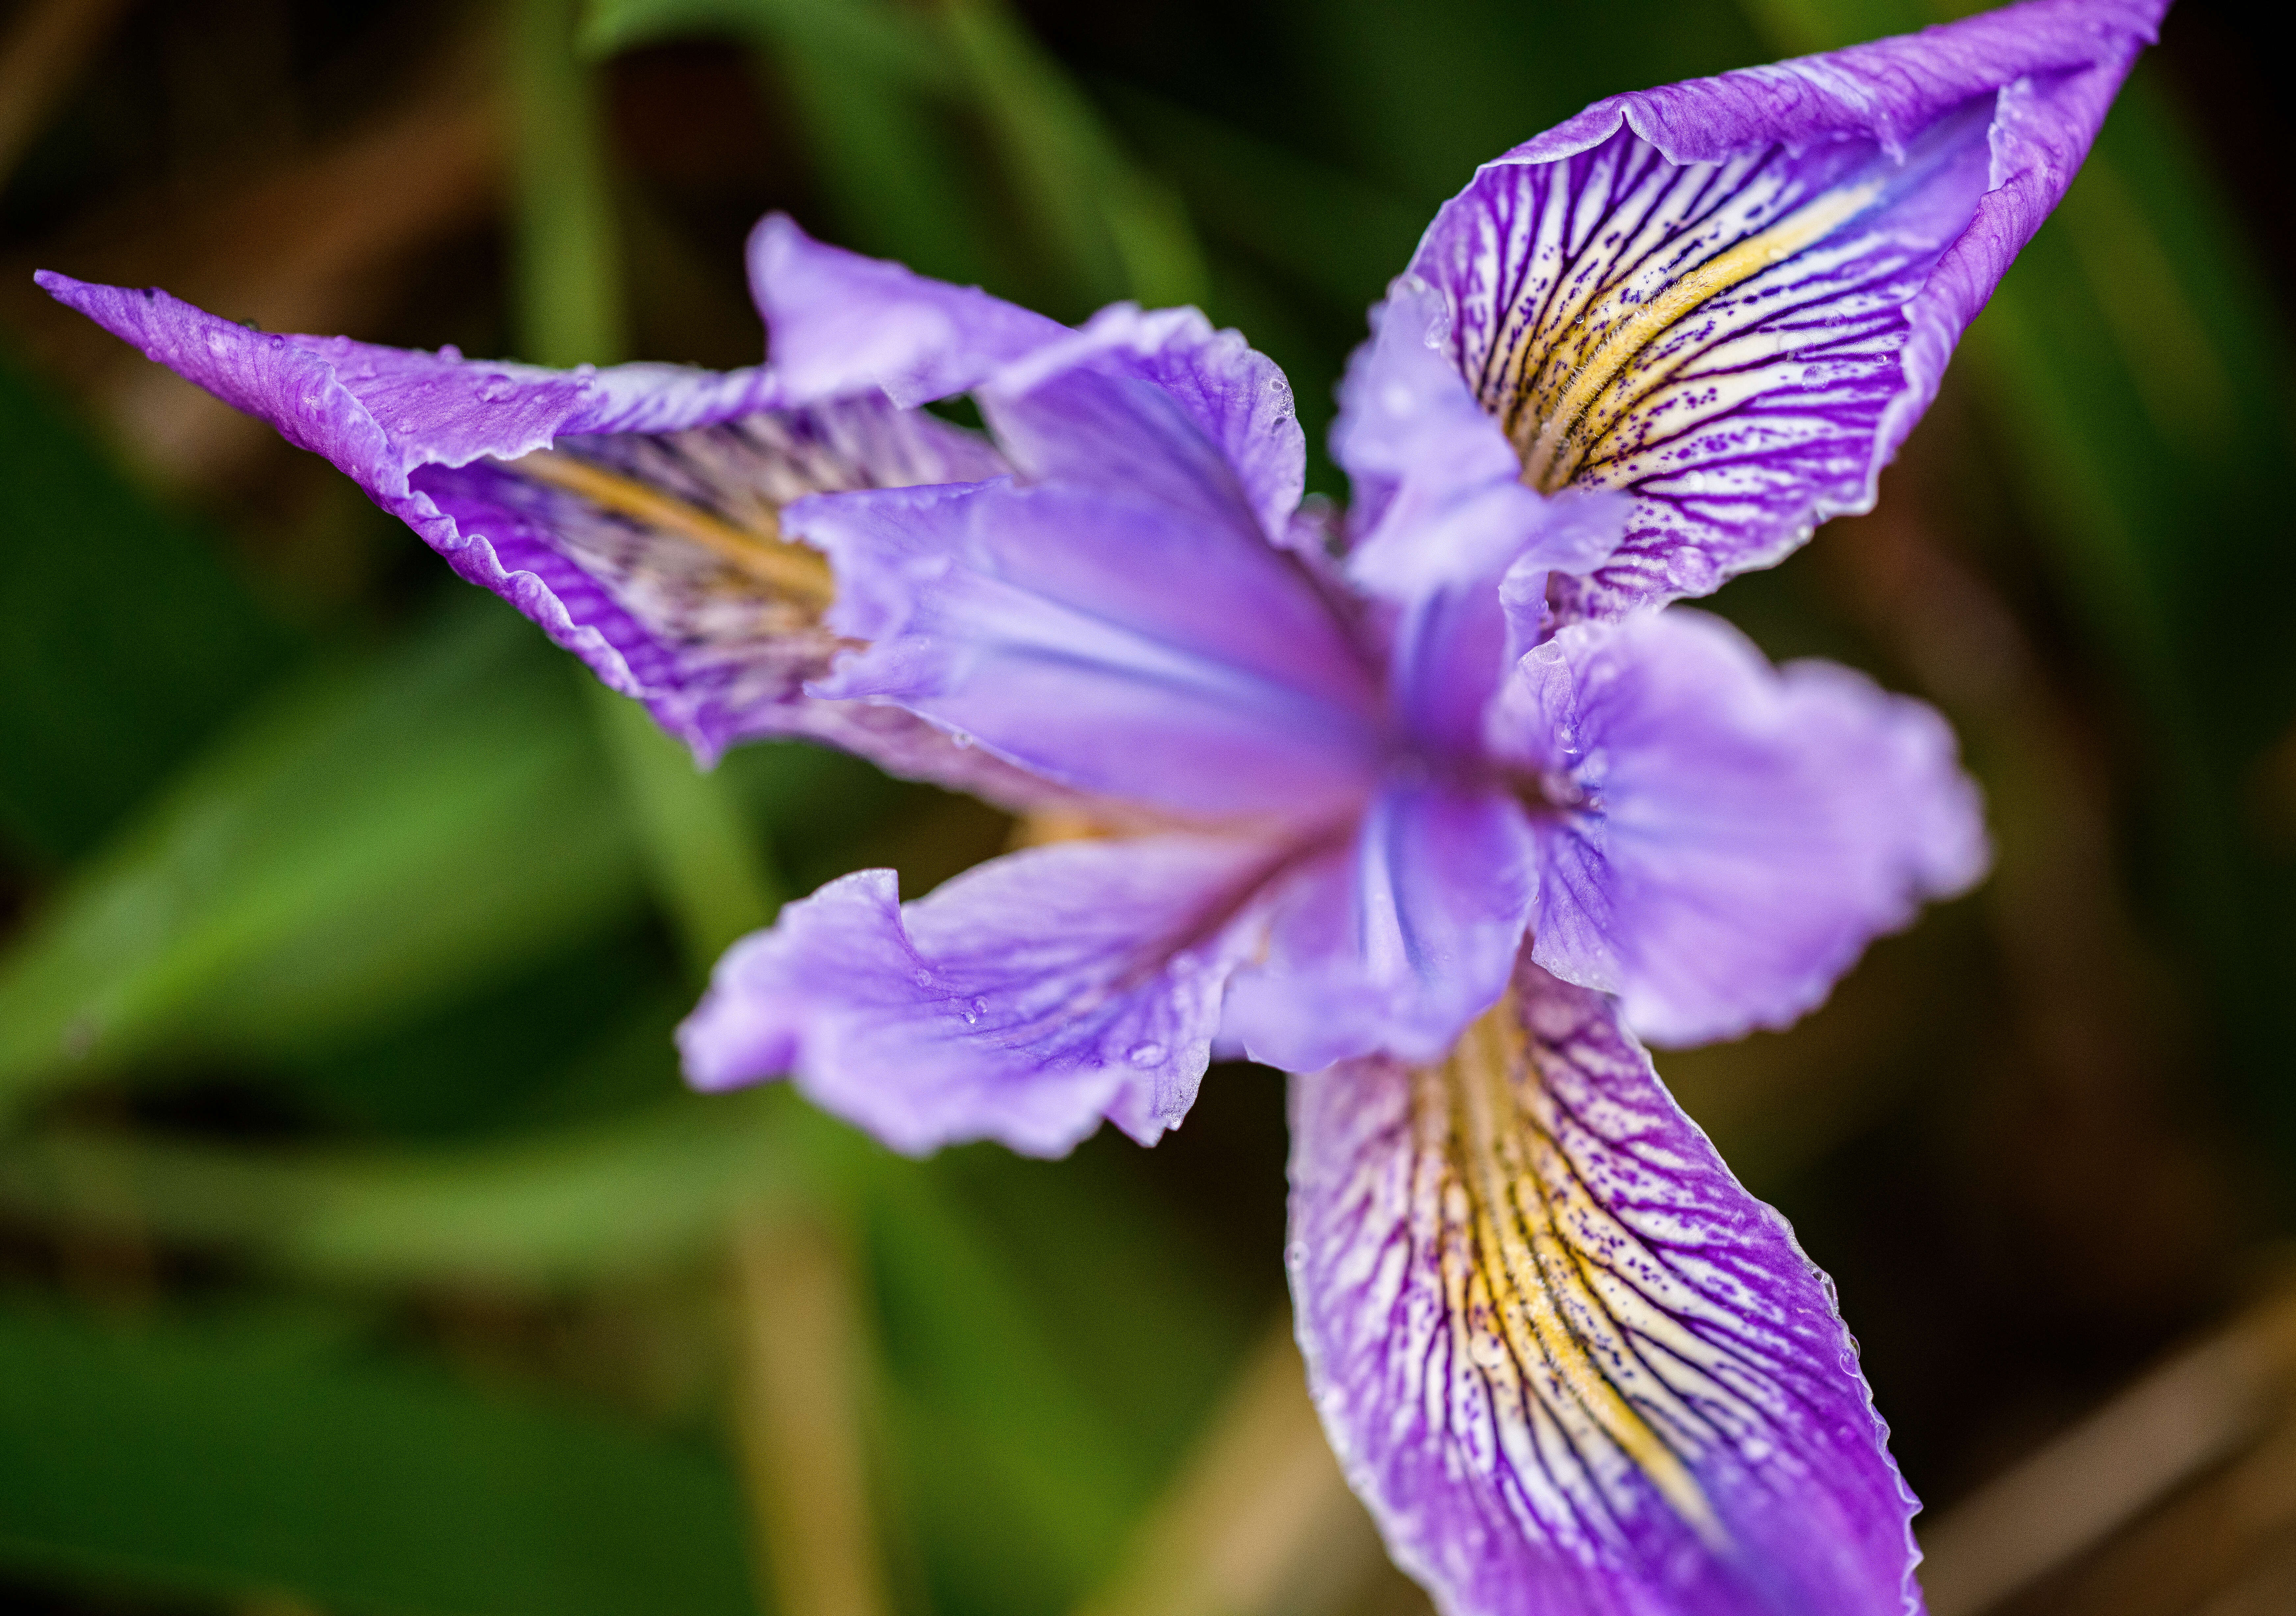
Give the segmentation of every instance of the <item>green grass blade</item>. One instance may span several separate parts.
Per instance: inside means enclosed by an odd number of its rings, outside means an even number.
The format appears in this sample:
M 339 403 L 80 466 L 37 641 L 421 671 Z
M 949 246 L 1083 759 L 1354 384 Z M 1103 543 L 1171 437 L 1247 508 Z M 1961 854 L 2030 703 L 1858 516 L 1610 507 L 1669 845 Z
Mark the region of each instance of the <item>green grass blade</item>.
M 81 1131 L 36 1136 L 0 1148 L 0 1205 L 45 1224 L 234 1252 L 286 1277 L 343 1284 L 452 1284 L 531 1289 L 593 1283 L 691 1259 L 711 1249 L 737 1210 L 758 1218 L 819 1194 L 817 1165 L 791 1145 L 787 1117 L 795 1097 L 777 1088 L 725 1097 L 679 1099 L 609 1123 L 524 1135 L 486 1145 L 395 1151 L 226 1146 Z
M 480 1392 L 415 1366 L 354 1352 L 297 1320 L 254 1317 L 106 1323 L 56 1307 L 11 1300 L 0 1307 L 0 1561 L 16 1571 L 192 1597 L 239 1599 L 285 1591 L 325 1608 L 456 1616 L 749 1616 L 755 1607 L 747 1586 L 737 1488 L 721 1459 L 546 1400 Z
M 0 955 L 0 1110 L 49 1087 L 167 1052 L 295 1053 L 373 1029 L 464 994 L 626 915 L 641 891 L 636 849 L 556 652 L 504 608 L 471 600 L 387 656 L 307 678 L 256 714 L 122 835 Z

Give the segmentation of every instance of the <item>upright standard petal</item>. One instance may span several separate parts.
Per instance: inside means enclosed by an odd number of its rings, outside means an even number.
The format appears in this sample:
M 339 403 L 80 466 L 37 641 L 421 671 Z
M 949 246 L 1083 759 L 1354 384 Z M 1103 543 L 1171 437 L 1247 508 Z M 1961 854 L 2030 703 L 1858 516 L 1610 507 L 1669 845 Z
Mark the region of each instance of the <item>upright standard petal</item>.
M 782 540 L 775 514 L 782 502 L 816 490 L 967 480 L 1001 474 L 1004 465 L 983 439 L 871 398 L 800 410 L 771 407 L 775 385 L 761 370 L 716 373 L 651 364 L 560 372 L 322 338 L 266 334 L 217 318 L 161 292 L 89 285 L 46 275 L 45 289 L 179 373 L 330 460 L 475 583 L 508 599 L 615 689 L 643 699 L 660 723 L 708 759 L 737 739 L 799 733 L 843 744 L 895 769 L 1026 805 L 1057 794 L 897 711 L 806 699 L 801 685 L 826 668 L 838 643 L 820 621 L 831 579 L 819 555 Z
M 1570 490 L 1551 498 L 1523 486 L 1515 454 L 1495 422 L 1480 407 L 1447 357 L 1447 316 L 1438 295 L 1406 277 L 1373 313 L 1374 337 L 1355 354 L 1342 385 L 1332 450 L 1349 475 L 1354 500 L 1345 570 L 1349 581 L 1390 607 L 1389 687 L 1395 719 L 1423 751 L 1456 760 L 1479 751 L 1484 708 L 1516 653 L 1503 605 L 1506 597 L 1543 600 L 1547 570 L 1590 570 L 1622 537 L 1629 501 L 1620 494 Z
M 848 495 L 791 505 L 786 527 L 832 556 L 840 589 L 829 626 L 867 644 L 813 687 L 824 696 L 897 703 L 1027 770 L 1086 792 L 1124 798 L 1189 816 L 1271 816 L 1309 820 L 1341 815 L 1368 793 L 1379 759 L 1374 678 L 1298 562 L 1272 546 L 1240 508 L 1221 523 L 1194 520 L 1162 503 L 1053 482 L 1027 488 L 994 484 Z
M 1371 313 L 1373 336 L 1353 355 L 1341 389 L 1341 412 L 1331 434 L 1333 455 L 1350 478 L 1349 573 L 1356 582 L 1382 598 L 1404 602 L 1432 589 L 1493 577 L 1519 560 L 1532 569 L 1587 571 L 1603 560 L 1622 538 L 1629 502 L 1616 494 L 1545 499 L 1524 485 L 1516 452 L 1450 361 L 1451 319 L 1443 297 L 1423 283 L 1406 275 Z
M 1103 309 L 1074 335 L 1039 348 L 996 373 L 980 390 L 981 406 L 1020 476 L 1151 497 L 1215 526 L 1233 526 L 1235 512 L 1249 512 L 1269 541 L 1283 544 L 1305 486 L 1305 445 L 1289 382 L 1278 366 L 1234 331 L 1217 331 L 1193 308 L 1146 311 L 1121 303 Z
M 1636 500 L 1626 543 L 1590 576 L 1558 591 L 1566 615 L 1600 616 L 1713 589 L 1732 573 L 1776 562 L 1831 515 L 1870 508 L 1879 472 L 1932 398 L 1952 345 L 2070 181 L 2130 63 L 2152 37 L 2167 0 L 2038 0 L 1838 53 L 1610 98 L 1488 165 L 1433 221 L 1410 272 L 1450 300 L 1452 351 L 1463 375 L 1514 444 L 1533 487 L 1622 489 Z
M 1145 1144 L 1184 1117 L 1207 1065 L 1225 984 L 1248 934 L 1238 917 L 1282 849 L 1247 840 L 1174 835 L 1130 841 L 1068 842 L 1005 856 L 955 879 L 919 902 L 901 906 L 890 870 L 850 874 L 786 909 L 775 927 L 740 942 L 718 966 L 709 993 L 678 1034 L 690 1079 L 712 1090 L 789 1073 L 810 1098 L 899 1150 L 917 1154 L 966 1139 L 993 1138 L 1029 1154 L 1062 1155 L 1108 1117 Z
M 1221 1037 L 1259 1061 L 1298 1072 L 1378 1050 L 1413 1059 L 1433 1059 L 1503 993 L 1520 947 L 1531 895 L 1531 846 L 1521 809 L 1506 795 L 1437 781 L 1392 781 L 1374 799 L 1347 841 L 1303 858 L 1269 892 L 1267 942 L 1231 986 Z
M 1493 753 L 1512 762 L 1541 807 L 1530 816 L 1540 874 L 1531 923 L 1534 959 L 1562 978 L 1620 994 L 1626 1022 L 1653 1042 L 1683 1046 L 1785 1024 L 1818 1004 L 1873 937 L 1908 923 L 1920 902 L 1961 891 L 1981 875 L 1987 857 L 1980 806 L 1943 719 L 1920 702 L 1887 694 L 1849 669 L 1810 660 L 1772 671 L 1756 649 L 1720 619 L 1680 609 L 1617 624 L 1571 624 L 1524 658 L 1492 713 Z
M 961 287 L 922 276 L 895 262 L 868 258 L 815 241 L 785 215 L 770 214 L 750 236 L 748 260 L 752 295 L 768 327 L 770 365 L 780 398 L 807 403 L 878 394 L 906 408 L 970 390 L 1003 365 L 1070 332 L 1058 322 L 972 287 Z
M 1525 966 L 1510 1001 L 1489 1013 L 1439 1063 L 1365 1060 L 1292 1079 L 1291 1227 L 1288 1254 L 1298 1330 L 1324 1428 L 1395 1556 L 1450 1616 L 1899 1616 L 1917 1611 L 1910 1496 L 1898 1477 L 1827 1281 L 1800 1251 L 1784 1220 L 1738 1186 L 1703 1135 L 1677 1107 L 1604 997 Z

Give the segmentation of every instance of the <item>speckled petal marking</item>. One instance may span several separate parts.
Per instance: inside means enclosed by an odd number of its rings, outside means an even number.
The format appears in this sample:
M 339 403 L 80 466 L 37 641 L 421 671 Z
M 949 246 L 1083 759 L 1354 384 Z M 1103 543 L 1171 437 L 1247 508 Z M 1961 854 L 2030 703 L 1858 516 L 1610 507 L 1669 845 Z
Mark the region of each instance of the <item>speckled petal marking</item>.
M 512 554 L 543 552 L 559 566 L 561 594 L 594 592 L 604 615 L 632 624 L 625 651 L 652 693 L 648 702 L 668 728 L 718 747 L 758 734 L 807 734 L 879 758 L 893 768 L 931 753 L 931 774 L 1019 802 L 1032 795 L 991 759 L 952 759 L 927 726 L 906 714 L 808 700 L 804 690 L 848 644 L 821 621 L 837 592 L 830 566 L 819 553 L 782 536 L 781 507 L 808 494 L 995 477 L 1004 469 L 987 441 L 874 399 L 753 413 L 717 423 L 659 433 L 572 434 L 523 456 L 418 469 L 412 484 L 471 529 L 490 533 Z
M 1626 545 L 1592 588 L 1597 601 L 1674 595 L 1710 587 L 1729 571 L 1774 560 L 1802 537 L 1814 520 L 1863 501 L 1882 417 L 1903 388 L 1898 356 L 1911 326 L 1904 307 L 1973 212 L 1986 182 L 1985 103 L 1940 121 L 1901 162 L 1865 140 L 1797 155 L 1775 146 L 1711 163 L 1673 163 L 1628 129 L 1561 163 L 1491 167 L 1480 178 L 1481 228 L 1453 234 L 1446 282 L 1464 290 L 1456 357 L 1480 398 L 1513 440 L 1533 487 L 1622 489 L 1638 496 Z
M 415 480 L 449 510 L 496 506 L 586 575 L 679 663 L 673 685 L 700 706 L 743 709 L 792 700 L 806 679 L 824 671 L 838 643 L 818 620 L 835 592 L 828 566 L 818 553 L 781 539 L 779 505 L 807 493 L 869 485 L 851 458 L 832 455 L 812 420 L 775 411 L 667 434 L 573 437 L 523 457 L 418 472 Z
M 1399 1563 L 1427 1585 L 1448 1616 L 1897 1616 L 1914 1609 L 1910 1513 L 1824 1278 L 1800 1253 L 1782 1219 L 1740 1188 L 1616 1022 L 1608 999 L 1526 967 L 1513 997 L 1475 1025 L 1440 1065 L 1361 1061 L 1294 1079 L 1292 1274 L 1300 1334 L 1326 1427 Z

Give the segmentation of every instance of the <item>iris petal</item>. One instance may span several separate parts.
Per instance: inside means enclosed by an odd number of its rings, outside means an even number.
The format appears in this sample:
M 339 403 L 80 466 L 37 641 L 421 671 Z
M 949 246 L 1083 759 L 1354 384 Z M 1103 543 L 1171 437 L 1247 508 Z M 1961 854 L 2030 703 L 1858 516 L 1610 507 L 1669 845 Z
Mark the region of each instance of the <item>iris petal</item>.
M 1934 711 L 1836 665 L 1806 660 L 1774 671 L 1748 641 L 1718 619 L 1679 608 L 1617 624 L 1570 624 L 1522 660 L 1491 716 L 1494 745 L 1554 799 L 1531 818 L 1540 877 L 1532 922 L 1534 958 L 1559 976 L 1620 994 L 1628 1025 L 1655 1043 L 1688 1045 L 1788 1022 L 1817 1005 L 1874 937 L 1908 923 L 1920 902 L 1963 891 L 1983 874 L 1988 855 L 1976 791 L 1959 769 L 1952 734 Z
M 447 559 L 462 577 L 509 600 L 613 688 L 644 701 L 658 720 L 706 759 L 748 736 L 801 734 L 846 745 L 893 771 L 967 789 L 1020 808 L 1065 800 L 1067 794 L 895 710 L 819 702 L 802 692 L 838 648 L 820 622 L 825 574 L 818 556 L 782 542 L 775 507 L 804 492 L 995 477 L 1004 463 L 980 437 L 869 397 L 805 409 L 777 408 L 778 383 L 761 369 L 717 373 L 654 364 L 559 372 L 326 338 L 259 333 L 160 293 L 42 276 L 46 290 L 179 373 L 328 459 Z
M 1216 526 L 1232 526 L 1238 512 L 1250 513 L 1267 538 L 1283 543 L 1305 486 L 1305 445 L 1288 381 L 1280 369 L 1234 331 L 1217 331 L 1193 308 L 1149 311 L 1121 303 L 1103 309 L 1072 336 L 1038 349 L 997 373 L 981 390 L 981 404 L 1021 476 L 1153 497 Z
M 1420 1067 L 1373 1059 L 1293 1079 L 1290 1266 L 1300 1339 L 1326 1430 L 1398 1561 L 1428 1587 L 1447 1616 L 1898 1616 L 1915 1609 L 1910 1497 L 1898 1478 L 1827 1284 L 1775 1213 L 1747 1194 L 1669 1095 L 1604 997 L 1525 967 L 1513 997 L 1472 1027 L 1446 1061 Z
M 855 494 L 800 503 L 785 513 L 788 527 L 832 555 L 841 595 L 829 622 L 869 646 L 845 658 L 816 689 L 825 695 L 894 703 L 945 726 L 1021 767 L 1090 793 L 1120 797 L 1188 816 L 1271 815 L 1312 819 L 1340 813 L 1366 793 L 1377 762 L 1376 686 L 1298 563 L 1272 547 L 1240 508 L 1222 525 L 1196 521 L 1168 506 L 1054 483 L 1018 488 L 999 482 L 960 488 Z
M 1620 489 L 1636 499 L 1625 545 L 1589 577 L 1557 590 L 1564 616 L 1604 615 L 1712 589 L 1732 573 L 1775 562 L 1830 515 L 1869 507 L 1877 474 L 1934 394 L 1949 349 L 2076 171 L 2118 85 L 2164 6 L 2136 0 L 2084 4 L 2043 0 L 1898 40 L 1608 100 L 1490 164 L 1437 216 L 1412 273 L 1451 301 L 1453 356 L 1475 394 L 1513 439 L 1532 487 Z
M 826 670 L 840 643 L 821 619 L 834 594 L 825 559 L 781 536 L 779 507 L 808 493 L 999 476 L 1003 463 L 985 441 L 875 398 L 797 410 L 767 410 L 663 434 L 568 434 L 532 455 L 416 469 L 408 481 L 464 535 L 484 535 L 505 566 L 565 574 L 554 591 L 562 604 L 612 638 L 660 723 L 674 733 L 700 739 L 705 753 L 756 735 L 801 733 L 873 754 L 892 733 L 882 716 L 807 699 L 803 685 Z M 936 754 L 948 750 L 917 733 L 914 741 Z M 949 782 L 980 775 L 968 764 Z
M 1070 332 L 1056 321 L 982 291 L 922 276 L 898 263 L 866 257 L 815 241 L 785 215 L 773 214 L 761 220 L 749 238 L 748 260 L 752 294 L 768 325 L 770 365 L 780 398 L 797 404 L 882 394 L 907 408 L 969 390 L 1005 364 Z
M 1374 1050 L 1432 1059 L 1504 991 L 1520 947 L 1532 893 L 1531 843 L 1521 809 L 1505 794 L 1430 781 L 1396 780 L 1380 790 L 1345 842 L 1303 859 L 1271 890 L 1266 947 L 1232 984 L 1221 1035 L 1256 1059 L 1292 1070 L 1308 1070 Z
M 1181 1120 L 1206 1067 L 1224 986 L 1246 935 L 1235 917 L 1280 851 L 1249 841 L 1168 835 L 1126 841 L 1076 841 L 1008 855 L 955 879 L 919 902 L 900 906 L 890 870 L 850 874 L 786 909 L 777 925 L 740 942 L 718 966 L 709 993 L 679 1033 L 689 1076 L 701 1087 L 720 1088 L 791 1072 L 810 1098 L 907 1153 L 986 1136 L 1035 1155 L 1063 1154 L 1108 1116 L 1144 1144 Z

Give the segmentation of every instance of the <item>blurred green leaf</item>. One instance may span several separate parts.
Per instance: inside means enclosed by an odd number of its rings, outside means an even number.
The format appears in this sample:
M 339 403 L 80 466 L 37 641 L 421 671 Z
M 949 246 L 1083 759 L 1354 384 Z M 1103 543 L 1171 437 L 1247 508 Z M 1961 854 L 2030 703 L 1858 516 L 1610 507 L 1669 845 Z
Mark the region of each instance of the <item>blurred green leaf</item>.
M 955 55 L 966 75 L 972 103 L 996 144 L 1003 168 L 1042 253 L 1064 270 L 1068 293 L 1087 307 L 1128 295 L 1152 306 L 1202 301 L 1203 263 L 1177 197 L 1131 165 L 1091 103 L 1001 0 L 944 0 L 940 13 Z
M 641 892 L 636 849 L 557 652 L 504 606 L 469 598 L 392 653 L 305 680 L 257 713 L 128 830 L 0 956 L 0 1101 L 14 1103 L 46 1086 L 168 1049 L 293 1054 L 454 998 L 626 915 Z
M 737 1210 L 757 1217 L 820 1194 L 818 1156 L 791 1146 L 786 1120 L 796 1096 L 776 1087 L 724 1097 L 679 1099 L 611 1123 L 522 1135 L 501 1144 L 418 1151 L 350 1151 L 224 1146 L 168 1141 L 144 1135 L 58 1132 L 0 1146 L 0 1205 L 49 1224 L 239 1251 L 262 1266 L 298 1278 L 368 1284 L 465 1284 L 533 1287 L 590 1282 L 693 1257 L 710 1249 Z
M 1135 1510 L 1152 1494 L 1156 1469 L 1082 1389 L 1049 1341 L 1045 1324 L 993 1240 L 944 1185 L 940 1166 L 887 1161 L 867 1178 L 866 1214 L 883 1312 L 894 1466 L 918 1535 L 938 1575 L 955 1579 L 958 1608 L 1009 1613 L 1056 1610 L 1078 1599 L 1114 1563 Z
M 994 254 L 984 207 L 960 160 L 947 111 L 959 82 L 950 55 L 930 16 L 873 0 L 593 0 L 582 37 L 583 48 L 599 56 L 664 39 L 701 34 L 735 37 L 760 53 L 768 96 L 791 107 L 803 127 L 820 174 L 831 225 L 848 246 L 899 258 L 922 273 L 961 283 L 983 282 Z
M 952 80 L 949 63 L 934 41 L 930 23 L 912 10 L 875 0 L 588 0 L 578 37 L 579 47 L 587 56 L 601 57 L 665 40 L 701 34 L 728 34 L 764 42 L 777 40 L 825 51 L 891 83 L 945 86 Z
M 1638 0 L 1628 14 L 1612 0 L 1546 0 L 1531 6 L 1507 0 L 1420 0 L 1405 12 L 1386 0 L 1288 0 L 1280 7 L 1297 50 L 1306 55 L 1329 143 L 1316 155 L 1338 162 L 1419 208 L 1423 220 L 1439 202 L 1464 186 L 1475 168 L 1603 95 L 1748 64 L 1759 59 L 1759 44 L 1728 8 L 1703 0 Z
M 1073 316 L 1128 295 L 1154 306 L 1204 300 L 1205 267 L 1177 193 L 1131 163 L 1091 102 L 1003 0 L 947 0 L 917 10 L 847 0 L 594 0 L 583 34 L 584 47 L 598 54 L 693 32 L 733 35 L 765 50 L 808 130 L 834 222 L 860 250 L 897 257 L 925 273 L 961 282 L 1003 281 L 1013 293 Z M 995 162 L 986 173 L 969 172 L 954 113 L 964 114 L 987 138 Z M 1016 216 L 1022 239 L 1015 242 L 1003 215 Z
M 210 533 L 158 507 L 129 481 L 44 390 L 0 355 L 0 617 L 9 627 L 0 642 L 0 839 L 39 862 L 59 862 L 90 847 L 284 663 L 293 643 L 220 558 Z
M 726 781 L 699 769 L 689 750 L 660 730 L 641 705 L 591 682 L 597 720 L 616 763 L 663 907 L 681 932 L 690 967 L 702 977 L 734 940 L 769 923 L 783 897 L 758 827 L 747 817 Z
M 627 355 L 627 322 L 622 296 L 621 243 L 613 208 L 600 110 L 590 68 L 574 53 L 578 0 L 514 0 L 509 80 L 515 124 L 513 208 L 518 323 L 522 353 L 537 363 L 562 366 L 617 362 Z
M 1047 1163 L 986 1146 L 948 1153 L 932 1165 L 950 1200 L 992 1247 L 1058 1367 L 1109 1421 L 1121 1447 L 1151 1475 L 1174 1465 L 1284 1290 L 1280 1263 L 1273 1251 L 1218 1251 L 1154 1194 L 1160 1164 L 1122 1136 L 1105 1131 L 1065 1160 Z M 1221 1071 L 1214 1081 L 1278 1083 L 1274 1074 L 1241 1069 Z
M 293 1317 L 105 1323 L 60 1308 L 7 1300 L 0 1308 L 0 1560 L 19 1570 L 182 1595 L 242 1598 L 284 1591 L 328 1607 L 441 1616 L 746 1615 L 756 1608 L 746 1583 L 739 1493 L 718 1456 L 642 1435 L 593 1414 L 460 1387 L 417 1366 L 359 1355 Z
M 1425 212 L 1382 187 L 1184 107 L 1145 95 L 1130 94 L 1121 101 L 1128 126 L 1180 185 L 1207 230 L 1236 245 L 1346 316 L 1359 334 L 1363 312 L 1383 295 L 1388 283 L 1401 272 L 1428 220 Z
M 185 1096 L 197 1114 L 255 1083 L 264 1093 L 247 1100 L 309 1124 L 322 1134 L 416 1144 L 493 1138 L 526 1128 L 580 1124 L 627 1113 L 683 1093 L 670 1037 L 694 997 L 650 915 L 636 910 L 615 925 L 529 960 L 471 994 L 348 1040 L 333 1040 L 308 1054 L 191 1076 L 211 1079 L 202 1097 Z

